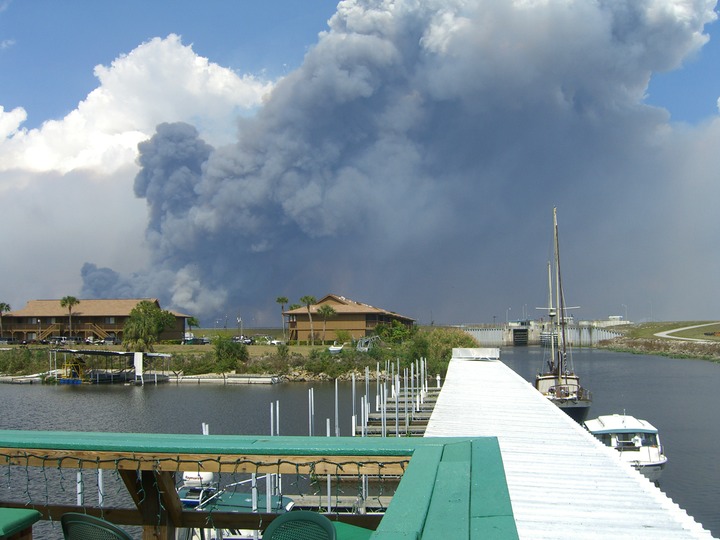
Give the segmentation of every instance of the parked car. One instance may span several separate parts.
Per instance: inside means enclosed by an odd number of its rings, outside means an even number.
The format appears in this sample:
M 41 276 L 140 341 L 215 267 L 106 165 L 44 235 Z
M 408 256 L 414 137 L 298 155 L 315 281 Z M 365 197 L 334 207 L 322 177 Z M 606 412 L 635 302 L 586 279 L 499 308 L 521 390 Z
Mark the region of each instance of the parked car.
M 186 345 L 203 345 L 208 344 L 210 343 L 210 339 L 206 337 L 195 337 L 191 338 L 188 338 L 183 340 L 183 344 Z

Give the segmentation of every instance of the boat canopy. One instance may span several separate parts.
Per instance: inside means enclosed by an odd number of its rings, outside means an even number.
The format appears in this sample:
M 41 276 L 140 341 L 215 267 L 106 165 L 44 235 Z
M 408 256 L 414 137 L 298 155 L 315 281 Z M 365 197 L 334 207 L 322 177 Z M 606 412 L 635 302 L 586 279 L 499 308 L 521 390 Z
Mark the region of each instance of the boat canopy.
M 612 415 L 602 415 L 595 419 L 586 421 L 585 425 L 590 432 L 594 434 L 615 433 L 650 433 L 657 434 L 658 430 L 653 425 L 646 421 L 627 415 L 614 414 Z

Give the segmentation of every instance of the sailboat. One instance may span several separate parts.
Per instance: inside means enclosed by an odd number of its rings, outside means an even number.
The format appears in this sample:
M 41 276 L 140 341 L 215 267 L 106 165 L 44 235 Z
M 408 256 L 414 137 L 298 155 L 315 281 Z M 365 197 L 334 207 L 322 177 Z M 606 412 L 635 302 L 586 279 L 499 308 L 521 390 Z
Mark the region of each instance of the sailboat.
M 554 275 L 555 287 L 554 291 L 557 309 L 553 307 L 552 272 L 549 272 L 549 298 L 548 315 L 550 319 L 552 335 L 557 334 L 557 343 L 551 337 L 550 342 L 551 355 L 541 373 L 537 374 L 535 382 L 535 388 L 577 422 L 582 423 L 587 417 L 592 400 L 591 393 L 581 385 L 578 377 L 568 356 L 567 322 L 569 318 L 563 292 L 561 276 L 557 218 L 557 209 L 553 208 Z

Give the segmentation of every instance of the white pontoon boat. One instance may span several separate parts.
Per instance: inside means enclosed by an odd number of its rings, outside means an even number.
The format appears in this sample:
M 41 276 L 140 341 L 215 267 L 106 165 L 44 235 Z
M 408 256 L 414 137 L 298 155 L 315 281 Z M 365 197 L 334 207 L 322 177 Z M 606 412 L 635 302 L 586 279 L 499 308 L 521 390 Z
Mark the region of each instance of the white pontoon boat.
M 585 422 L 586 429 L 607 446 L 614 448 L 619 452 L 622 460 L 630 464 L 650 480 L 654 482 L 659 479 L 667 462 L 659 439 L 658 430 L 649 422 L 627 415 L 626 414 L 605 415 Z

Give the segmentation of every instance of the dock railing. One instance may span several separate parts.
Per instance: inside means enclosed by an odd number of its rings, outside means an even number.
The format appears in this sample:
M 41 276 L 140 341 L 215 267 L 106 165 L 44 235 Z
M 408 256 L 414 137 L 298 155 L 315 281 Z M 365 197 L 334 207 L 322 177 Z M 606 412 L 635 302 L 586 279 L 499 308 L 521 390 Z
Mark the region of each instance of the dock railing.
M 435 438 L 275 437 L 22 431 L 0 430 L 0 507 L 37 509 L 42 515 L 42 519 L 56 521 L 66 512 L 82 512 L 98 516 L 122 526 L 141 526 L 143 539 L 174 540 L 177 528 L 220 528 L 264 530 L 277 514 L 250 512 L 205 512 L 184 508 L 177 494 L 176 476 L 187 470 L 228 474 L 279 474 L 284 476 L 307 475 L 314 477 L 402 477 L 384 513 L 328 512 L 318 496 L 318 509 L 332 519 L 373 530 L 371 538 L 381 540 L 433 538 L 450 533 L 453 538 L 517 538 L 499 447 L 496 438 Z M 74 499 L 76 484 L 87 470 L 106 471 L 117 480 L 113 495 L 124 495 L 128 506 L 109 505 L 104 495 Z

